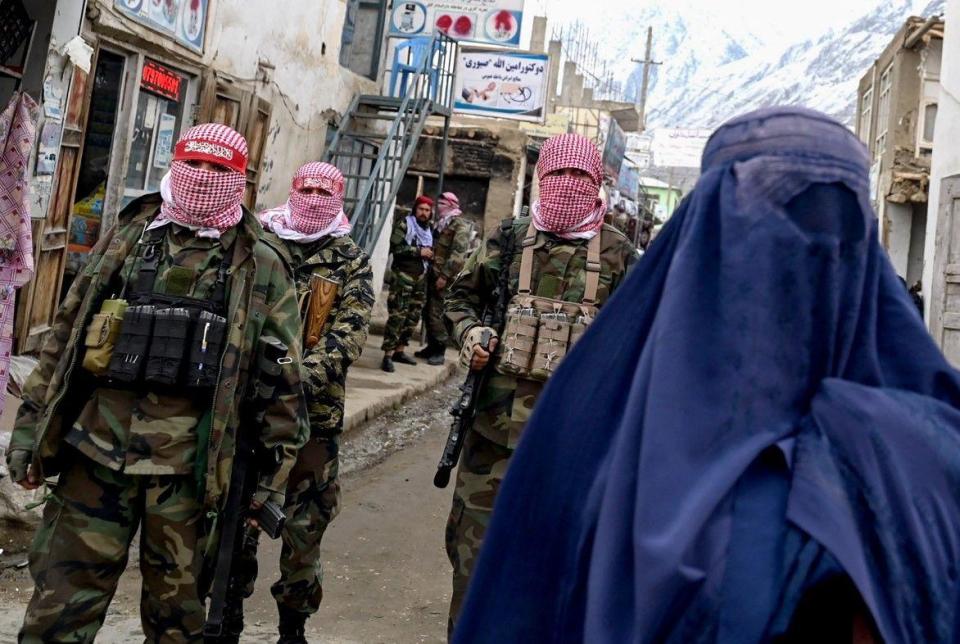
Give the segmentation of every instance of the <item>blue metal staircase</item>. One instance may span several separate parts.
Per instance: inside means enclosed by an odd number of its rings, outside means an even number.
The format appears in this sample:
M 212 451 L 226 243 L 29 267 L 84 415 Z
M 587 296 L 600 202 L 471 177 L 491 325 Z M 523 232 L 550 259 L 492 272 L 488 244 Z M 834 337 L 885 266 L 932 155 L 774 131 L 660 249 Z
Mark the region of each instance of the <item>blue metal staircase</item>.
M 398 190 L 411 161 L 428 118 L 436 115 L 444 119 L 443 140 L 439 172 L 441 189 L 446 145 L 453 100 L 453 85 L 458 45 L 456 41 L 439 33 L 431 40 L 430 51 L 416 71 L 405 75 L 397 90 L 399 96 L 357 95 L 342 119 L 336 135 L 325 154 L 324 160 L 335 165 L 343 172 L 345 180 L 345 211 L 352 222 L 354 239 L 368 253 L 372 253 L 383 227 L 390 217 Z

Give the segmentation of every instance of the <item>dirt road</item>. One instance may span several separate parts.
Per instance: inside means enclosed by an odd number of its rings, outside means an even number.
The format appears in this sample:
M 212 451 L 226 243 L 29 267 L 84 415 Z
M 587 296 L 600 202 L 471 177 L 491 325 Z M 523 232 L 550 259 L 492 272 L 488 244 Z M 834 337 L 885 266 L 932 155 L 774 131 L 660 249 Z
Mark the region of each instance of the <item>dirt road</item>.
M 449 383 L 438 390 L 380 418 L 349 436 L 343 445 L 344 477 L 343 508 L 324 538 L 325 564 L 324 602 L 319 613 L 308 624 L 308 641 L 323 643 L 437 643 L 445 641 L 447 605 L 449 598 L 449 565 L 443 547 L 443 532 L 452 490 L 438 490 L 432 486 L 433 472 L 447 431 L 446 409 L 456 392 L 455 383 Z M 276 609 L 268 587 L 274 581 L 279 544 L 263 539 L 259 557 L 261 574 L 254 597 L 247 603 L 245 642 L 272 642 L 276 640 Z M 113 643 L 142 641 L 138 613 L 140 578 L 134 551 L 97 642 Z M 24 569 L 8 569 L 0 572 L 0 642 L 13 641 L 33 585 Z

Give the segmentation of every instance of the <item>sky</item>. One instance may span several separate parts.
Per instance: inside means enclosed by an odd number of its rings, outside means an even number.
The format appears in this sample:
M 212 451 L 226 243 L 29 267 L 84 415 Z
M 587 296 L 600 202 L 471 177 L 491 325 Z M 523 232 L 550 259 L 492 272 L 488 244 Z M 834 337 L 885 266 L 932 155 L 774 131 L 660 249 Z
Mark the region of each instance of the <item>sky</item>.
M 538 15 L 546 15 L 553 21 L 564 22 L 587 18 L 591 15 L 614 12 L 625 17 L 641 8 L 658 6 L 671 7 L 683 6 L 685 11 L 708 11 L 714 13 L 732 13 L 743 23 L 747 31 L 756 32 L 766 29 L 773 30 L 792 42 L 815 37 L 833 28 L 842 26 L 877 5 L 878 0 L 755 0 L 590 0 L 591 12 L 584 17 L 584 0 L 526 0 L 526 11 Z M 593 6 L 601 10 L 595 12 Z

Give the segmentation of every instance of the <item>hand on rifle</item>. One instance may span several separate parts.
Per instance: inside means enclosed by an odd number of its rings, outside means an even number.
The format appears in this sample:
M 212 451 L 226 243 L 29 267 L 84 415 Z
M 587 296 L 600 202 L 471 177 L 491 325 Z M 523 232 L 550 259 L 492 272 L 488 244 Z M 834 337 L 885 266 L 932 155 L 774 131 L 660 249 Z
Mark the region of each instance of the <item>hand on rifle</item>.
M 425 259 L 432 260 L 434 256 L 433 250 L 429 247 L 422 247 L 420 250 L 420 256 Z
M 253 496 L 249 506 L 250 512 L 248 513 L 247 524 L 251 527 L 258 529 L 262 528 L 259 523 L 259 521 L 255 518 L 265 503 L 271 501 L 282 507 L 284 500 L 283 495 L 275 493 L 269 490 L 265 489 L 261 486 Z
M 23 488 L 27 490 L 33 490 L 39 487 L 42 482 L 35 469 L 32 465 L 32 452 L 24 449 L 15 449 L 10 452 L 8 460 L 8 468 L 11 479 Z
M 444 277 L 440 276 L 438 277 L 437 277 L 435 285 L 437 290 L 441 290 L 446 286 L 447 282 L 447 281 Z
M 468 367 L 475 372 L 485 368 L 497 346 L 498 338 L 496 331 L 492 328 L 478 325 L 469 329 L 464 337 L 460 355 L 461 364 Z M 483 338 L 486 332 L 490 338 L 488 346 L 484 349 Z

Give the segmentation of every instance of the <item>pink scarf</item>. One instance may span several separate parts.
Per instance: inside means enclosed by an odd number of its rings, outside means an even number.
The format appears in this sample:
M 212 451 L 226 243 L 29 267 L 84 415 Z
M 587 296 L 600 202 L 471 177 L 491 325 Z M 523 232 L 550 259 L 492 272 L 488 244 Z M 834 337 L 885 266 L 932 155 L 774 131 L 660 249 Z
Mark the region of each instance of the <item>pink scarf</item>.
M 548 139 L 542 147 L 537 167 L 540 193 L 539 200 L 532 205 L 532 216 L 534 225 L 538 230 L 551 233 L 566 239 L 591 239 L 602 229 L 606 207 L 599 195 L 603 174 L 602 158 L 596 147 L 589 139 L 578 134 L 563 134 Z M 564 169 L 576 169 L 586 173 L 586 177 L 555 175 L 550 173 Z

